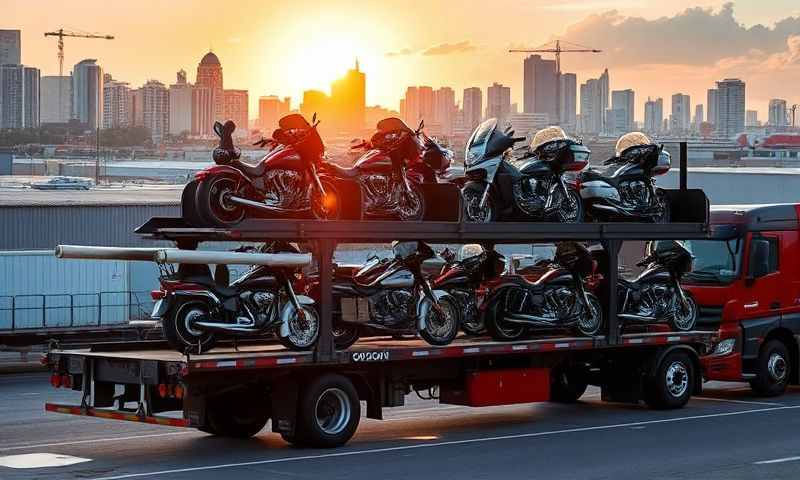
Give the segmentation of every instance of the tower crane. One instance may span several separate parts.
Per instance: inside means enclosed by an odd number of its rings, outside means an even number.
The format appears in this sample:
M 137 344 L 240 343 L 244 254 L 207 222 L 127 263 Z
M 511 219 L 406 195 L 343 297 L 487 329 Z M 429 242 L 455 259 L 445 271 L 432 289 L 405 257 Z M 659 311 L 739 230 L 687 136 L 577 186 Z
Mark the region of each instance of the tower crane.
M 560 86 L 561 66 L 561 53 L 601 53 L 601 50 L 569 42 L 563 41 L 567 48 L 562 48 L 562 41 L 557 39 L 555 41 L 549 42 L 533 49 L 510 49 L 509 53 L 552 53 L 555 55 L 557 79 L 556 80 L 556 112 L 560 124 L 561 106 Z
M 69 31 L 60 28 L 59 30 L 44 33 L 44 37 L 53 36 L 58 37 L 58 43 L 59 77 L 63 77 L 64 47 L 64 37 L 87 38 L 113 40 L 115 36 L 109 35 Z M 61 78 L 59 78 L 59 110 L 62 104 L 62 85 Z

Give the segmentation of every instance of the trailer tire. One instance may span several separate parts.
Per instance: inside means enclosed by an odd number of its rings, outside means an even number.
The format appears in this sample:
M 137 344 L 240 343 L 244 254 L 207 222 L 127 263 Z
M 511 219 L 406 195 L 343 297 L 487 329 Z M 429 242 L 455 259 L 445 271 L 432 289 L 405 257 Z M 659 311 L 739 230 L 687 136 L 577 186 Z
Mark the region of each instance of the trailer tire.
M 298 415 L 295 435 L 286 440 L 290 443 L 317 448 L 331 448 L 343 445 L 353 436 L 360 421 L 360 404 L 357 392 L 351 381 L 342 375 L 334 374 L 324 374 L 314 379 L 308 383 L 301 393 L 298 407 Z
M 785 392 L 791 372 L 791 358 L 788 350 L 784 343 L 777 339 L 773 339 L 764 343 L 760 351 L 756 364 L 756 378 L 750 381 L 750 386 L 753 392 L 759 396 L 770 397 L 782 395 Z
M 218 436 L 236 438 L 249 438 L 260 432 L 265 426 L 271 415 L 268 399 L 249 391 L 236 390 L 210 399 L 206 412 L 206 425 L 199 430 Z
M 587 368 L 582 365 L 562 365 L 551 370 L 550 395 L 550 401 L 557 403 L 574 403 L 584 394 L 588 386 L 588 375 Z
M 685 351 L 675 350 L 664 355 L 656 369 L 653 377 L 645 379 L 644 392 L 644 401 L 650 408 L 664 410 L 682 408 L 688 401 L 691 396 L 695 383 L 696 370 L 691 358 Z

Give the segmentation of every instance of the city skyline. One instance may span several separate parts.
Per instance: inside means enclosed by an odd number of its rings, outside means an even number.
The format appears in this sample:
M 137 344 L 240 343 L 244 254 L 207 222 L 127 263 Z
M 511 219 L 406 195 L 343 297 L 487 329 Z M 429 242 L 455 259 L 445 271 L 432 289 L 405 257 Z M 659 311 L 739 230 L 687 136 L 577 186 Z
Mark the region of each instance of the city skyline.
M 294 14 L 306 7 L 303 1 L 282 7 L 268 17 L 262 4 L 243 2 L 228 12 L 202 8 L 202 1 L 185 21 L 175 19 L 180 5 L 149 4 L 158 14 L 141 18 L 148 4 L 105 10 L 92 1 L 79 2 L 59 19 L 64 25 L 116 35 L 113 42 L 67 39 L 65 65 L 72 65 L 85 58 L 96 58 L 106 71 L 135 86 L 154 78 L 167 84 L 179 68 L 189 70 L 210 46 L 226 66 L 227 88 L 249 90 L 249 112 L 257 112 L 258 97 L 267 95 L 290 96 L 298 105 L 304 90 L 315 89 L 328 93 L 331 81 L 344 75 L 357 56 L 369 80 L 366 93 L 366 105 L 379 105 L 396 110 L 408 85 L 447 85 L 457 92 L 472 86 L 487 87 L 495 82 L 511 87 L 512 102 L 523 106 L 523 71 L 520 56 L 505 52 L 511 46 L 534 47 L 555 37 L 582 41 L 605 51 L 601 55 L 564 57 L 562 71 L 576 73 L 579 85 L 607 67 L 614 73 L 614 89 L 634 89 L 638 99 L 670 96 L 680 90 L 699 100 L 718 79 L 736 77 L 748 83 L 747 109 L 758 110 L 760 118 L 767 118 L 770 98 L 786 98 L 791 105 L 800 101 L 786 78 L 800 71 L 796 55 L 800 50 L 800 18 L 792 2 L 771 2 L 769 7 L 746 4 L 728 5 L 700 0 L 674 2 L 669 6 L 646 1 L 633 8 L 620 1 L 617 11 L 610 11 L 616 2 L 576 2 L 570 9 L 539 2 L 511 7 L 515 14 L 503 20 L 513 26 L 535 16 L 546 29 L 504 27 L 502 39 L 489 38 L 479 32 L 487 26 L 456 21 L 468 14 L 436 1 L 426 7 L 432 14 L 404 23 L 413 9 L 357 2 L 321 12 L 316 18 Z M 39 11 L 20 1 L 0 27 L 22 29 L 23 64 L 39 68 L 46 77 L 57 71 L 55 40 L 43 37 Z M 639 52 L 649 47 L 632 37 L 626 46 L 619 37 L 631 32 L 629 24 L 637 20 L 653 28 L 653 34 L 678 35 L 678 24 L 696 24 L 698 31 L 694 37 L 715 33 L 716 42 L 703 49 L 708 52 L 706 58 L 688 58 L 691 50 L 678 41 L 668 53 L 651 50 L 643 60 Z M 596 40 L 596 24 L 604 18 L 609 27 L 608 39 Z M 440 28 L 425 28 L 425 22 L 439 15 L 452 20 Z M 234 30 L 218 27 L 231 12 L 237 12 Z M 164 34 L 155 40 L 141 34 L 143 24 Z M 719 30 L 730 23 L 730 42 L 718 42 Z M 351 29 L 354 11 L 368 22 Z M 643 119 L 644 101 L 635 105 L 635 118 Z M 744 37 L 762 38 L 757 44 L 748 44 Z M 387 7 L 393 10 L 393 18 L 385 16 Z M 141 56 L 152 48 L 158 54 Z M 53 11 L 65 10 L 53 4 Z M 752 28 L 762 22 L 766 28 Z M 629 60 L 622 56 L 627 47 Z

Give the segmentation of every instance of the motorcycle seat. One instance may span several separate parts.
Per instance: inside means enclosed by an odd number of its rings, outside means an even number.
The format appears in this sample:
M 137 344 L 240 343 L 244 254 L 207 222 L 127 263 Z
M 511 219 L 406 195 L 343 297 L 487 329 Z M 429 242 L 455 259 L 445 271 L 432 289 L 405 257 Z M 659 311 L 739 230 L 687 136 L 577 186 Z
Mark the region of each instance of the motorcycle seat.
M 635 290 L 639 290 L 639 285 L 634 281 L 626 279 L 620 276 L 618 278 L 618 283 L 623 286 L 624 286 L 629 289 Z
M 211 292 L 220 297 L 225 298 L 229 298 L 238 295 L 238 290 L 234 287 L 227 287 L 217 284 L 213 278 L 204 275 L 202 276 L 188 276 L 181 279 L 186 283 L 190 283 L 200 285 L 208 288 Z
M 342 167 L 334 163 L 327 163 L 326 168 L 333 172 L 334 175 L 339 177 L 350 178 L 357 177 L 359 174 L 359 169 L 355 168 L 348 168 Z
M 614 167 L 602 170 L 593 167 L 583 171 L 578 174 L 578 178 L 579 178 L 581 182 L 586 182 L 594 180 L 605 180 L 609 178 L 613 178 L 615 170 Z
M 266 166 L 264 162 L 260 162 L 256 165 L 251 165 L 241 161 L 237 161 L 233 162 L 233 166 L 241 170 L 244 174 L 250 178 L 254 178 L 262 176 L 266 170 Z

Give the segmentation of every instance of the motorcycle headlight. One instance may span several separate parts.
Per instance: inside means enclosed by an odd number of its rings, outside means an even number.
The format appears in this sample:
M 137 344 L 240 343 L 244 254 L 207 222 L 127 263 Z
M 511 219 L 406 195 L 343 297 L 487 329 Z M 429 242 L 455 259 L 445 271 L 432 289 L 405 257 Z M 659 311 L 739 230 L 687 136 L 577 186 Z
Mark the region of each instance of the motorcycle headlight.
M 720 341 L 716 346 L 714 350 L 713 354 L 718 355 L 726 355 L 732 353 L 734 350 L 737 339 L 731 338 Z

